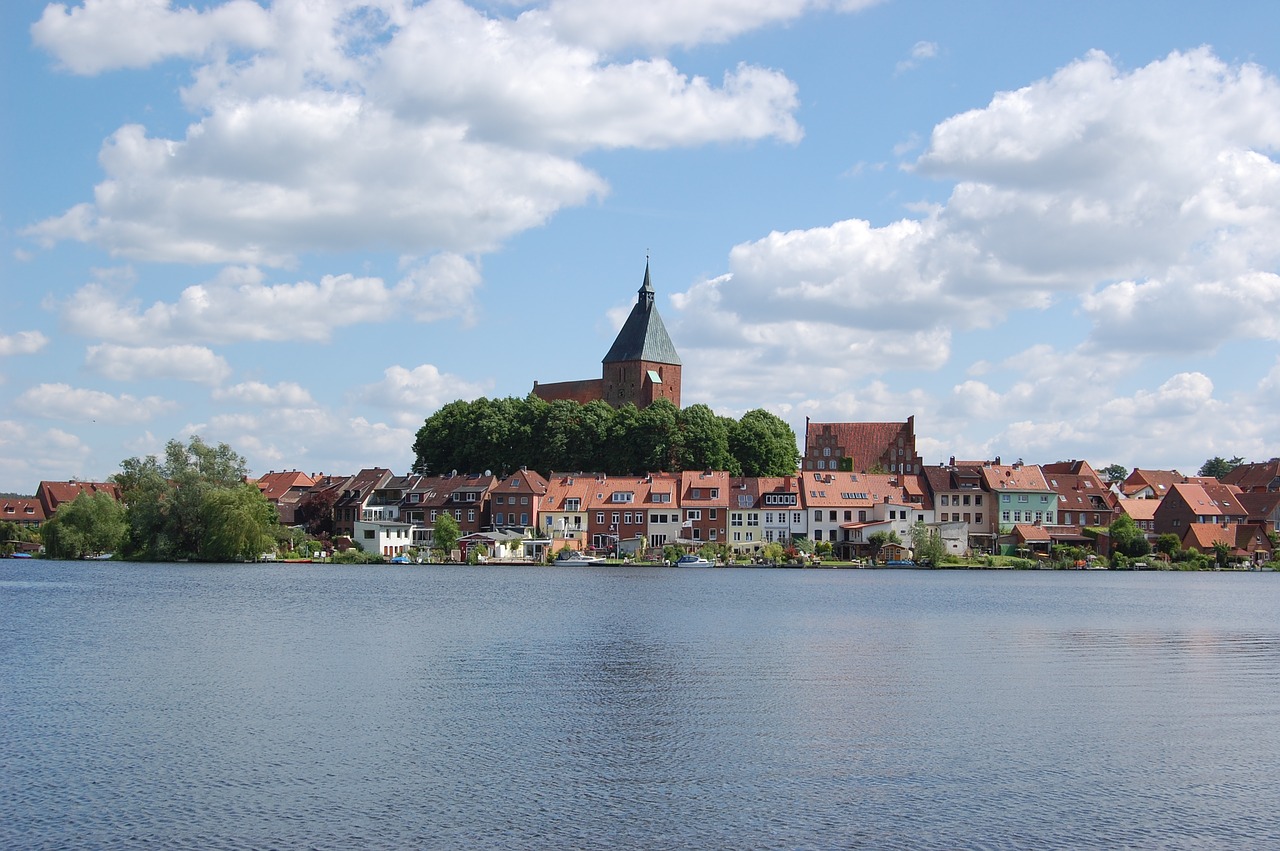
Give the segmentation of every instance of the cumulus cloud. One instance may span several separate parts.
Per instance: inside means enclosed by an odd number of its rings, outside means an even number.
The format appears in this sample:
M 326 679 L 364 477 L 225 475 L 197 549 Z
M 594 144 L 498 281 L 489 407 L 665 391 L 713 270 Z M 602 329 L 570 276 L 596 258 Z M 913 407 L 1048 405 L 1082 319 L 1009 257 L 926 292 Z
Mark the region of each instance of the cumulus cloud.
M 837 381 L 894 369 L 934 369 L 947 360 L 949 333 L 996 327 L 1018 310 L 1024 318 L 1074 303 L 1078 332 L 1088 343 L 1072 358 L 1092 369 L 1109 353 L 1209 350 L 1229 338 L 1280 340 L 1280 281 L 1274 271 L 1280 261 L 1280 166 L 1269 156 L 1280 147 L 1280 83 L 1255 65 L 1230 66 L 1204 49 L 1172 55 L 1131 72 L 1121 71 L 1104 54 L 1093 52 L 1046 79 L 996 96 L 988 106 L 947 119 L 934 128 L 926 150 L 912 166 L 921 175 L 957 180 L 948 200 L 909 218 L 879 226 L 856 218 L 806 230 L 774 233 L 731 249 L 728 274 L 696 285 L 672 301 L 699 328 L 698 345 L 764 363 L 792 361 L 801 351 L 816 383 L 829 368 Z M 1029 400 L 1043 395 L 1049 378 L 1024 382 Z M 908 331 L 917 337 L 907 352 L 894 351 Z
M 212 395 L 213 399 L 258 407 L 277 407 L 294 408 L 311 407 L 316 404 L 309 391 L 294 382 L 280 382 L 274 385 L 253 381 L 214 390 Z
M 605 194 L 605 181 L 573 157 L 599 148 L 656 148 L 772 138 L 791 143 L 800 138 L 795 85 L 779 72 L 745 64 L 726 70 L 720 83 L 682 73 L 664 57 L 613 61 L 596 46 L 566 37 L 557 22 L 577 16 L 573 2 L 512 17 L 484 14 L 460 0 L 280 3 L 264 8 L 245 0 L 215 5 L 204 11 L 174 9 L 165 0 L 91 0 L 79 9 L 51 6 L 33 30 L 38 43 L 74 71 L 89 73 L 180 57 L 199 63 L 183 100 L 198 117 L 182 138 L 158 138 L 139 125 L 123 125 L 103 144 L 99 159 L 105 175 L 92 198 L 23 231 L 46 246 L 62 240 L 93 241 L 119 256 L 154 261 L 288 265 L 302 251 L 376 248 L 414 254 L 490 251 L 515 234 L 542 224 L 558 210 Z M 713 21 L 739 19 L 733 33 L 832 3 L 791 1 L 782 5 L 702 2 L 643 12 L 644 19 L 681 18 L 681 27 L 700 39 L 731 32 Z M 624 7 L 608 7 L 611 20 Z
M 317 282 L 266 284 L 261 270 L 253 267 L 224 268 L 211 282 L 186 287 L 175 302 L 156 302 L 147 307 L 123 298 L 118 292 L 96 283 L 84 286 L 59 306 L 65 324 L 77 334 L 126 343 L 149 341 L 328 341 L 337 328 L 356 324 L 386 321 L 406 313 L 421 322 L 471 318 L 473 293 L 482 281 L 479 271 L 472 262 L 454 255 L 437 255 L 424 264 L 412 265 L 397 284 L 389 285 L 379 278 L 329 274 Z
M 0 335 L 0 356 L 4 356 L 36 353 L 45 347 L 48 343 L 48 339 L 41 331 L 28 330 L 9 335 Z
M 75 388 L 63 383 L 48 383 L 35 386 L 23 392 L 15 401 L 16 407 L 31 414 L 48 418 L 82 422 L 98 421 L 110 424 L 134 424 L 148 421 L 161 414 L 177 408 L 175 403 L 155 396 L 140 398 L 129 395 L 116 396 L 100 391 L 82 388 Z
M 608 4 L 585 0 L 552 0 L 545 14 L 556 31 L 572 41 L 607 50 L 633 45 L 657 48 L 678 45 L 687 46 L 707 42 L 721 42 L 766 25 L 785 22 L 815 10 L 857 11 L 875 4 L 879 0 L 653 0 L 643 3 Z
M 398 365 L 387 367 L 381 381 L 365 386 L 356 394 L 360 401 L 395 412 L 393 415 L 399 425 L 416 429 L 429 414 L 446 403 L 455 399 L 476 398 L 488 391 L 488 386 L 467 381 L 457 376 L 443 373 L 434 365 L 424 364 L 411 369 Z
M 86 471 L 85 466 L 91 451 L 90 447 L 77 436 L 57 428 L 44 425 L 37 426 L 20 420 L 0 420 L 0 479 L 8 483 L 29 483 L 30 492 L 34 492 L 37 481 L 77 478 L 100 480 L 106 474 L 100 471 Z
M 226 442 L 246 457 L 250 470 L 258 474 L 284 466 L 335 475 L 347 475 L 374 464 L 407 473 L 413 461 L 412 444 L 416 428 L 399 427 L 360 416 L 320 407 L 285 407 L 259 413 L 242 412 L 213 416 L 208 422 L 188 425 L 183 433 L 200 433 L 206 440 Z M 289 422 L 287 438 L 281 439 L 281 421 Z
M 270 17 L 262 7 L 250 0 L 233 0 L 205 11 L 188 8 L 172 9 L 171 0 L 85 0 L 82 6 L 69 9 L 62 3 L 49 4 L 31 30 L 35 43 L 55 54 L 64 67 L 77 74 L 94 74 L 113 68 L 141 68 L 169 58 L 195 59 L 232 48 L 262 48 L 269 45 L 272 27 Z
M 148 379 L 173 379 L 208 384 L 219 384 L 230 375 L 231 370 L 225 359 L 205 347 L 190 345 L 179 345 L 163 347 L 123 346 L 112 344 L 101 344 L 88 348 L 85 365 L 98 374 L 114 380 L 128 381 Z

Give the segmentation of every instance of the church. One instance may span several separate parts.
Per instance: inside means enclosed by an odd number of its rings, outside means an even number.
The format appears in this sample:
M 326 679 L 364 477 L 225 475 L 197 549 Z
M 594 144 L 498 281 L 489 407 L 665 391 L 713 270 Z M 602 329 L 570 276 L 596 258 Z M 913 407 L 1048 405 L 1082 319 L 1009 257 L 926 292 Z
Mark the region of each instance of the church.
M 534 382 L 533 394 L 547 401 L 568 400 L 585 404 L 600 398 L 616 408 L 630 403 L 642 409 L 660 399 L 666 399 L 679 409 L 681 393 L 681 361 L 654 303 L 654 291 L 651 284 L 649 266 L 647 260 L 643 282 L 638 292 L 637 301 L 611 347 L 603 358 L 601 378 L 549 383 Z

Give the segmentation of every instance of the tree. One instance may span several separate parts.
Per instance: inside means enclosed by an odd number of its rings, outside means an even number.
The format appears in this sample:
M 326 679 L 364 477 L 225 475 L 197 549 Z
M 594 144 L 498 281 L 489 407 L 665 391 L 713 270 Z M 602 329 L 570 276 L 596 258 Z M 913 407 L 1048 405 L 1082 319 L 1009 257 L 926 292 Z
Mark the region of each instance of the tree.
M 201 538 L 200 556 L 206 560 L 215 561 L 256 560 L 259 556 L 273 548 L 275 541 L 274 529 L 279 527 L 276 509 L 256 486 L 242 482 L 238 487 L 212 490 L 206 493 L 201 508 L 203 530 Z
M 1172 559 L 1177 556 L 1181 548 L 1181 542 L 1177 535 L 1173 534 L 1161 534 L 1156 538 L 1155 545 L 1155 550 L 1171 558 Z
M 309 534 L 327 537 L 333 534 L 335 525 L 334 509 L 338 496 L 338 489 L 331 487 L 320 490 L 308 492 L 299 503 L 295 515 Z
M 679 440 L 674 448 L 675 459 L 674 470 L 726 470 L 736 476 L 741 467 L 729 451 L 729 425 L 732 421 L 718 416 L 706 405 L 696 404 L 677 411 L 676 418 Z
M 1135 558 L 1147 555 L 1151 552 L 1151 547 L 1143 532 L 1129 515 L 1121 515 L 1108 527 L 1113 551 L 1119 552 L 1128 558 Z
M 1215 564 L 1219 567 L 1225 567 L 1231 554 L 1231 547 L 1225 541 L 1216 541 L 1212 544 L 1215 555 Z
M 447 559 L 456 547 L 460 536 L 460 528 L 454 517 L 445 511 L 441 511 L 436 520 L 433 527 L 433 548 L 442 560 Z
M 52 558 L 76 559 L 95 554 L 116 552 L 124 541 L 126 531 L 125 510 L 117 501 L 107 494 L 81 492 L 73 501 L 60 507 L 55 516 L 43 526 L 43 534 L 46 552 Z
M 797 470 L 799 455 L 795 434 L 789 425 L 778 417 L 762 409 L 755 409 L 744 414 L 728 436 L 730 453 L 739 462 L 742 476 L 781 476 L 794 474 Z
M 163 463 L 155 455 L 122 461 L 121 472 L 112 478 L 120 486 L 126 507 L 128 530 L 124 544 L 125 553 L 128 558 L 161 561 L 201 558 L 207 532 L 205 502 L 211 492 L 242 487 L 247 471 L 245 460 L 224 443 L 210 447 L 197 434 L 185 444 L 175 439 L 166 444 Z
M 1127 478 L 1129 470 L 1121 465 L 1112 463 L 1098 471 L 1101 477 L 1108 483 L 1116 483 L 1124 481 Z
M 891 543 L 896 544 L 901 542 L 899 537 L 895 531 L 882 531 L 872 532 L 868 537 L 868 542 L 871 548 L 871 555 L 873 560 L 877 557 L 884 546 Z
M 916 522 L 911 529 L 911 538 L 915 561 L 935 566 L 940 565 L 946 553 L 946 547 L 938 530 L 930 527 L 922 522 Z
M 1212 477 L 1220 480 L 1233 469 L 1243 463 L 1243 458 L 1237 455 L 1228 461 L 1219 456 L 1216 456 L 1207 460 L 1198 471 L 1198 476 Z

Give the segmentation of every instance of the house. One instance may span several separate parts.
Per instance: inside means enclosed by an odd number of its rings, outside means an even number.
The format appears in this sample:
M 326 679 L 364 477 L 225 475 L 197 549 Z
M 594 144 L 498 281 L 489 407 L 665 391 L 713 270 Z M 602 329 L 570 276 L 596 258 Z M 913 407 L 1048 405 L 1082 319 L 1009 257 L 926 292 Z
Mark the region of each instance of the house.
M 0 521 L 11 522 L 21 527 L 36 528 L 45 523 L 46 517 L 43 507 L 37 498 L 11 497 L 2 497 L 0 501 Z
M 345 480 L 340 487 L 334 503 L 334 535 L 339 536 L 354 537 L 355 522 L 362 517 L 366 503 L 372 497 L 373 491 L 392 477 L 390 470 L 379 468 L 366 468 Z
M 922 461 L 916 450 L 913 415 L 901 423 L 815 423 L 806 418 L 805 443 L 801 464 L 803 470 L 861 472 L 871 471 L 917 473 L 921 471 Z
M 962 523 L 963 531 L 957 533 L 953 527 L 948 529 L 948 540 L 954 540 L 958 534 L 965 542 L 961 552 L 992 552 L 994 545 L 991 495 L 983 490 L 982 462 L 957 462 L 953 456 L 947 465 L 932 465 L 923 467 L 922 477 L 928 487 L 936 522 L 951 527 Z
M 592 484 L 600 474 L 592 473 L 560 473 L 552 472 L 548 480 L 547 492 L 540 502 L 540 519 L 542 534 L 550 540 L 553 552 L 566 548 L 579 551 L 588 549 L 589 510 L 593 491 Z
M 808 536 L 807 516 L 801 501 L 800 476 L 783 476 L 779 477 L 758 477 L 741 479 L 747 486 L 739 490 L 755 494 L 760 530 L 759 534 L 765 543 L 776 542 L 790 546 L 795 538 Z M 736 484 L 740 479 L 735 478 L 730 481 Z
M 452 513 L 459 526 L 460 535 L 464 536 L 478 531 L 487 531 L 492 528 L 491 515 L 491 493 L 498 480 L 487 470 L 484 474 L 470 474 L 452 477 L 450 481 L 451 487 L 444 508 Z
M 541 501 L 548 491 L 548 482 L 540 474 L 521 468 L 497 481 L 491 493 L 492 525 L 495 530 L 525 530 L 539 527 L 539 511 Z
M 683 518 L 679 543 L 700 546 L 706 543 L 722 543 L 727 541 L 730 480 L 728 471 L 683 471 L 678 499 Z
M 365 552 L 376 553 L 389 557 L 399 556 L 415 545 L 414 524 L 401 514 L 402 503 L 406 493 L 410 492 L 419 482 L 421 476 L 390 476 L 372 489 L 364 503 L 359 517 L 353 524 L 353 538 Z
M 1083 528 L 1109 526 L 1116 514 L 1112 503 L 1117 501 L 1100 477 L 1086 461 L 1068 461 L 1040 466 L 1048 485 L 1058 494 L 1056 519 L 1048 522 L 1058 526 Z
M 570 400 L 584 404 L 601 398 L 616 408 L 631 403 L 641 409 L 660 399 L 666 399 L 679 409 L 681 403 L 682 363 L 654 303 L 655 294 L 651 283 L 649 265 L 647 261 L 643 282 L 638 292 L 637 301 L 603 360 L 601 378 L 552 383 L 534 383 L 532 393 L 545 401 Z
M 1116 501 L 1116 517 L 1127 516 L 1132 519 L 1137 527 L 1144 532 L 1148 539 L 1154 538 L 1156 534 L 1155 523 L 1155 515 L 1161 504 L 1161 500 L 1151 499 L 1122 499 Z
M 1196 550 L 1207 555 L 1215 554 L 1218 543 L 1226 546 L 1232 559 L 1248 560 L 1256 564 L 1268 562 L 1274 557 L 1274 546 L 1263 527 L 1256 524 L 1237 524 L 1193 523 L 1186 530 L 1181 539 L 1183 548 Z
M 1280 491 L 1266 493 L 1250 492 L 1240 493 L 1239 499 L 1246 512 L 1247 522 L 1262 525 L 1269 531 L 1275 532 L 1280 526 Z
M 1040 467 L 1017 462 L 1011 465 L 987 464 L 982 467 L 984 489 L 991 494 L 993 522 L 992 532 L 1009 529 L 1018 524 L 1030 524 L 1039 525 L 1052 524 L 1058 517 L 1058 493 L 1049 486 Z
M 589 500 L 587 508 L 588 540 L 592 549 L 616 553 L 620 550 L 624 541 L 629 542 L 626 548 L 632 552 L 644 545 L 648 538 L 648 507 L 650 503 L 651 476 L 622 476 L 614 477 L 598 474 L 589 487 Z
M 648 501 L 646 507 L 648 512 L 647 541 L 649 547 L 659 549 L 678 540 L 682 529 L 682 517 L 679 504 L 679 497 L 682 478 L 679 473 L 653 473 L 648 476 Z
M 1242 493 L 1273 493 L 1280 492 L 1280 458 L 1273 458 L 1266 462 L 1239 464 L 1220 479 L 1225 484 L 1230 484 L 1239 488 Z
M 252 482 L 276 508 L 280 524 L 286 526 L 293 526 L 296 522 L 297 507 L 306 495 L 316 484 L 316 479 L 300 471 L 271 471 Z
M 72 501 L 82 493 L 90 494 L 105 493 L 118 502 L 123 499 L 119 486 L 110 482 L 84 482 L 71 480 L 66 482 L 58 481 L 40 481 L 35 498 L 40 505 L 46 520 L 52 519 L 61 503 Z
M 1239 490 L 1233 486 L 1218 483 L 1210 484 L 1190 481 L 1171 484 L 1168 494 L 1161 500 L 1153 518 L 1156 534 L 1174 534 L 1182 539 L 1192 524 L 1228 524 L 1245 523 L 1248 514 L 1239 500 Z
M 1150 470 L 1134 469 L 1125 480 L 1118 485 L 1122 496 L 1131 499 L 1162 499 L 1173 485 L 1186 481 L 1186 477 L 1175 470 Z

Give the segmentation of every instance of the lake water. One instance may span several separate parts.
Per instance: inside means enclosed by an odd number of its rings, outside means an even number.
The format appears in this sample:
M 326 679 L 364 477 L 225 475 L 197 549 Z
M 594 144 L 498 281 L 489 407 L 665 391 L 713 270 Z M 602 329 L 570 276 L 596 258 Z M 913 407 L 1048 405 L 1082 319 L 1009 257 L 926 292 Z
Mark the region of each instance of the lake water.
M 645 848 L 1276 848 L 1280 838 L 1280 574 L 1231 574 L 498 568 L 65 564 L 0 561 L 0 844 L 4 848 Z

